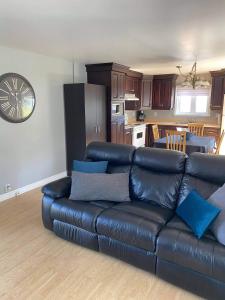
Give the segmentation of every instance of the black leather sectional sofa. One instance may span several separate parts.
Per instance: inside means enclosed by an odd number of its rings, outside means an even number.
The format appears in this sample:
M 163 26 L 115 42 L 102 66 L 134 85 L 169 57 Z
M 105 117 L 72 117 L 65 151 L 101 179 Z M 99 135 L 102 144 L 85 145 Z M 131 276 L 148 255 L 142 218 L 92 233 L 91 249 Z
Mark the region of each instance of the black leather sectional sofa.
M 123 260 L 147 271 L 154 273 L 161 278 L 208 299 L 225 299 L 225 247 L 218 243 L 209 230 L 200 241 L 195 237 L 191 231 L 175 214 L 175 210 L 180 201 L 182 201 L 193 188 L 197 189 L 205 199 L 225 183 L 225 157 L 194 153 L 188 159 L 181 152 L 150 148 L 142 148 L 136 149 L 132 146 L 93 142 L 86 149 L 86 159 L 94 161 L 105 160 L 109 161 L 108 173 L 120 172 L 130 172 L 130 194 L 132 201 L 120 204 L 106 201 L 95 201 L 91 202 L 73 201 L 68 200 L 72 180 L 68 177 L 46 185 L 43 189 L 42 213 L 44 226 L 53 231 L 57 236 L 88 248 L 108 254 Z

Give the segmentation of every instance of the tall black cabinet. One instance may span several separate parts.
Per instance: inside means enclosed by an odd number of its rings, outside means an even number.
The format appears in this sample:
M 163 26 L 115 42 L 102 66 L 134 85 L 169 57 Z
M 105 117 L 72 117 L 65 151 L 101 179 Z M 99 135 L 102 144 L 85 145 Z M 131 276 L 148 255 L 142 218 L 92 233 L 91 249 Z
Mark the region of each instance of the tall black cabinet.
M 84 158 L 85 149 L 87 144 L 93 141 L 106 141 L 106 92 L 105 87 L 100 85 L 79 83 L 80 84 L 64 84 L 64 97 L 65 119 L 66 141 L 67 167 L 68 174 L 71 174 L 72 162 L 74 159 L 81 160 Z

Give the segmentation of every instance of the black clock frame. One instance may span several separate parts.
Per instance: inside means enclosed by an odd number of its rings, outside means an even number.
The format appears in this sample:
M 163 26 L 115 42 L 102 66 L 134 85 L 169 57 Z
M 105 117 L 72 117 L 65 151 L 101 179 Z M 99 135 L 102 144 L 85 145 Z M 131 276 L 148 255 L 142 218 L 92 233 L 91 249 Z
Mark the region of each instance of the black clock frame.
M 34 90 L 32 86 L 28 80 L 23 76 L 17 73 L 11 72 L 10 72 L 2 75 L 0 75 L 0 82 L 4 80 L 5 78 L 10 77 L 16 77 L 21 79 L 28 85 L 32 92 L 34 96 L 34 105 L 32 110 L 30 114 L 26 117 L 20 120 L 15 120 L 8 118 L 7 117 L 0 109 L 0 116 L 5 120 L 11 123 L 22 123 L 26 121 L 26 120 L 30 118 L 33 113 L 36 106 L 36 98 Z

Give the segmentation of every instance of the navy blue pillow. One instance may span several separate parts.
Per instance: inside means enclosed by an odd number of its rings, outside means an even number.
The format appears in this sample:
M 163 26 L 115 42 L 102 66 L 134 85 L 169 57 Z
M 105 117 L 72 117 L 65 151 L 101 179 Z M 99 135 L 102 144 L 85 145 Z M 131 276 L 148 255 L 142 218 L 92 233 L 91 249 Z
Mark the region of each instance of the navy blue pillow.
M 73 161 L 72 170 L 74 171 L 86 173 L 106 173 L 107 168 L 108 164 L 108 161 L 100 161 L 96 162 L 82 161 L 75 160 Z
M 188 195 L 184 201 L 179 205 L 176 211 L 177 215 L 191 228 L 194 233 L 199 239 L 202 237 L 209 226 L 219 213 L 221 210 L 215 206 L 209 203 L 203 198 L 194 190 L 188 194 Z
M 190 132 L 187 131 L 186 134 L 186 139 L 187 141 L 190 140 L 191 137 L 195 135 L 194 134 Z

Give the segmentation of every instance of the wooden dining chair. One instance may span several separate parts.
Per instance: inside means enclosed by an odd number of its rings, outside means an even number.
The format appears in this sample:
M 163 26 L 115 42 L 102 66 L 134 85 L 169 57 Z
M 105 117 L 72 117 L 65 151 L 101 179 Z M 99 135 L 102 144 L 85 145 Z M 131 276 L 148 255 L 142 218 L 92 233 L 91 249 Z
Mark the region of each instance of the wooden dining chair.
M 152 129 L 154 141 L 155 141 L 159 139 L 160 139 L 159 131 L 158 126 L 159 125 L 152 125 Z
M 166 147 L 167 149 L 180 151 L 186 153 L 186 131 L 167 130 L 166 130 Z
M 216 149 L 215 154 L 218 154 L 216 155 L 220 154 L 220 151 L 221 147 L 225 134 L 225 130 L 223 130 L 221 134 L 219 140 L 218 138 Z
M 190 123 L 189 122 L 188 127 L 189 132 L 190 132 L 197 136 L 203 136 L 204 134 L 204 124 L 198 123 Z

